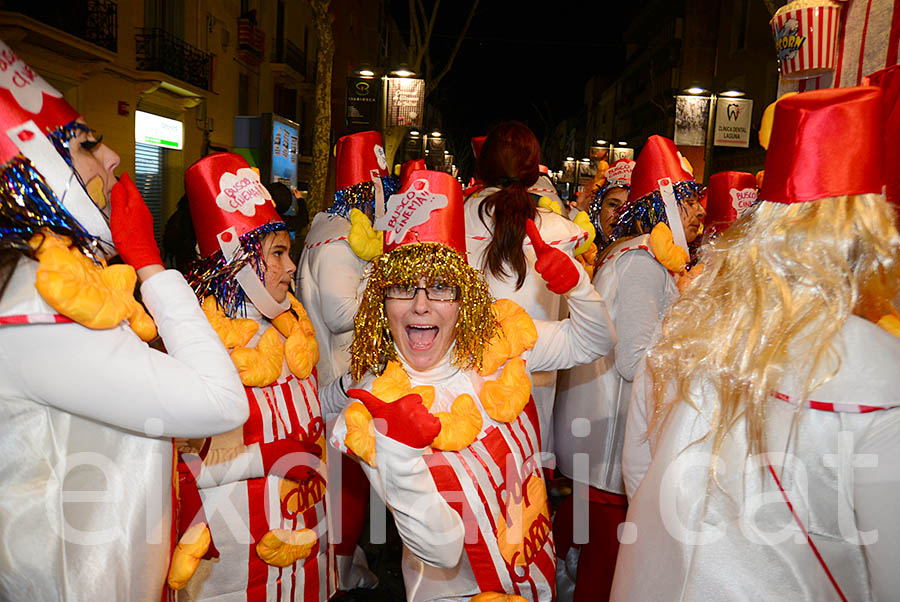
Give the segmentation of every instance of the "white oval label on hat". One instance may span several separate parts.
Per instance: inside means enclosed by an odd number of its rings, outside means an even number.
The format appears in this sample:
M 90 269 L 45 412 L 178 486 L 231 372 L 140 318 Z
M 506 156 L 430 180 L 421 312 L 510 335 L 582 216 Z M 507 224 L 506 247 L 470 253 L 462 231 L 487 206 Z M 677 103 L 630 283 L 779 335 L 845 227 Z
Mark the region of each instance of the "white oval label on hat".
M 8 90 L 20 106 L 28 112 L 36 114 L 40 113 L 43 105 L 43 93 L 58 98 L 62 95 L 37 74 L 4 43 L 0 40 L 0 86 Z
M 392 244 L 403 240 L 409 230 L 414 227 L 426 223 L 433 211 L 446 207 L 449 203 L 448 196 L 437 193 L 432 193 L 429 189 L 429 183 L 427 179 L 420 178 L 413 181 L 405 192 L 393 195 L 388 199 L 386 213 L 374 222 L 375 228 L 388 233 L 387 244 Z
M 270 194 L 260 182 L 259 177 L 252 168 L 239 168 L 236 174 L 227 171 L 221 175 L 219 181 L 219 192 L 216 198 L 217 205 L 224 211 L 231 213 L 239 211 L 247 217 L 254 216 L 257 206 L 271 200 Z
M 376 157 L 377 162 L 381 170 L 387 170 L 388 166 L 385 152 L 382 146 L 376 144 L 374 147 L 374 153 Z
M 757 189 L 753 188 L 737 189 L 733 188 L 729 190 L 732 206 L 738 217 L 741 217 L 748 209 L 754 205 L 757 199 Z
M 607 171 L 605 176 L 610 187 L 619 186 L 630 186 L 631 176 L 635 163 L 632 161 L 625 160 L 614 163 Z

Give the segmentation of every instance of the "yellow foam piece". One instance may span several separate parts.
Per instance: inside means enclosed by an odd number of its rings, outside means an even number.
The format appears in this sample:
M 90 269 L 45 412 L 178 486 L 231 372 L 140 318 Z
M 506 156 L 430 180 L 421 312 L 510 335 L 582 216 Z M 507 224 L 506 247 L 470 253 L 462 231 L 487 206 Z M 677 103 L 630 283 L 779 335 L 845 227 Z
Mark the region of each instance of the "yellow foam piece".
M 688 251 L 674 243 L 672 232 L 667 224 L 660 222 L 652 230 L 650 236 L 649 244 L 655 258 L 668 270 L 675 273 L 680 273 L 685 267 L 690 258 Z
M 256 552 L 260 559 L 270 565 L 283 568 L 291 565 L 300 560 L 309 556 L 317 541 L 315 533 L 309 529 L 292 530 L 280 529 L 275 529 L 267 532 L 256 545 Z
M 202 309 L 208 321 L 220 338 L 224 346 L 229 349 L 246 345 L 257 331 L 259 326 L 255 321 L 247 318 L 228 318 L 213 296 L 207 296 L 202 303 Z
M 596 230 L 586 211 L 580 211 L 576 216 L 573 222 L 586 232 L 588 233 L 588 238 L 574 250 L 574 255 L 578 256 L 588 251 L 593 244 L 594 239 L 596 235 Z
M 533 321 L 524 309 L 510 299 L 498 299 L 492 306 L 492 310 L 500 326 L 499 332 L 485 346 L 481 370 L 479 372 L 483 377 L 492 374 L 511 358 L 519 356 L 525 351 L 533 347 L 537 340 L 537 332 Z
M 510 491 L 507 498 L 505 510 L 498 520 L 498 543 L 501 554 L 508 563 L 517 566 L 527 566 L 533 559 L 528 555 L 536 555 L 541 549 L 549 536 L 551 526 L 544 482 L 534 474 L 527 478 L 523 492 Z
M 514 357 L 504 367 L 499 378 L 492 381 L 486 381 L 478 395 L 486 412 L 494 421 L 506 423 L 513 421 L 523 410 L 529 401 L 531 392 L 531 381 L 525 369 L 525 362 L 519 357 Z
M 371 466 L 375 466 L 376 460 L 374 422 L 370 413 L 363 403 L 355 401 L 344 410 L 344 415 L 347 432 L 344 442 L 348 449 L 361 459 Z
M 383 233 L 374 229 L 370 220 L 363 212 L 357 209 L 352 209 L 349 215 L 351 226 L 350 232 L 348 236 L 348 243 L 356 255 L 365 261 L 370 261 L 383 253 Z
M 238 371 L 244 385 L 250 387 L 262 387 L 267 386 L 277 380 L 281 373 L 284 354 L 284 348 L 276 328 L 269 328 L 261 336 L 255 348 L 239 347 L 232 351 L 231 358 Z
M 438 412 L 433 415 L 441 421 L 441 431 L 431 444 L 432 448 L 444 451 L 458 451 L 470 445 L 476 438 L 481 431 L 483 424 L 482 416 L 471 396 L 467 394 L 462 394 L 455 399 L 449 412 Z
M 541 196 L 538 201 L 538 207 L 546 209 L 558 215 L 562 216 L 562 211 L 560 205 L 555 201 L 545 196 Z
M 173 552 L 167 576 L 167 584 L 173 590 L 179 590 L 185 587 L 196 571 L 203 556 L 207 553 L 211 540 L 209 529 L 205 523 L 197 523 L 188 529 L 179 540 Z

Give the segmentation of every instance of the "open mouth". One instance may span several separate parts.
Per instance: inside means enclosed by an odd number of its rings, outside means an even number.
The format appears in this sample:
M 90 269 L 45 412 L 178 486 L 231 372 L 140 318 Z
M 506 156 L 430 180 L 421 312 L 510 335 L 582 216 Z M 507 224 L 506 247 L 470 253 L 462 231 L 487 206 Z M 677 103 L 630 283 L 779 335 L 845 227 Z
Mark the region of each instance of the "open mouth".
M 436 326 L 420 325 L 410 325 L 405 328 L 408 339 L 412 348 L 420 350 L 424 350 L 430 348 L 437 336 L 440 329 Z

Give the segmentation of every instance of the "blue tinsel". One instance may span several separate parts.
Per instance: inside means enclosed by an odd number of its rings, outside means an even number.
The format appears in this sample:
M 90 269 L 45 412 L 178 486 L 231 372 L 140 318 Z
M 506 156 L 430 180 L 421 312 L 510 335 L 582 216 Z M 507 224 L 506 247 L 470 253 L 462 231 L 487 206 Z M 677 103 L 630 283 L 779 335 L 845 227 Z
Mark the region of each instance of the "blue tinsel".
M 664 222 L 668 225 L 663 199 L 658 189 L 634 201 L 628 202 L 622 205 L 617 213 L 611 239 L 614 241 L 624 236 L 634 236 L 649 233 L 657 223 Z M 699 195 L 702 188 L 697 182 L 690 180 L 675 183 L 673 187 L 675 197 L 680 207 L 685 199 L 693 195 Z
M 374 214 L 375 188 L 373 181 L 364 182 L 336 191 L 334 201 L 331 207 L 325 211 L 329 214 L 348 218 L 349 212 L 355 208 L 369 214 Z M 382 181 L 385 203 L 391 195 L 396 194 L 399 188 L 399 181 L 392 177 L 382 177 Z
M 43 228 L 48 228 L 71 238 L 74 245 L 96 261 L 103 257 L 99 239 L 92 235 L 68 212 L 30 160 L 20 155 L 7 162 L 0 170 L 0 247 L 28 251 L 28 241 L 34 233 Z M 70 161 L 67 152 L 63 157 Z
M 261 248 L 262 239 L 272 232 L 288 230 L 287 225 L 280 221 L 268 223 L 245 234 L 240 237 L 240 248 L 235 258 L 227 265 L 221 250 L 197 262 L 191 267 L 187 276 L 187 280 L 200 300 L 210 295 L 214 296 L 218 303 L 229 317 L 246 316 L 246 294 L 234 278 L 237 272 L 250 262 L 260 279 L 264 283 L 264 265 Z

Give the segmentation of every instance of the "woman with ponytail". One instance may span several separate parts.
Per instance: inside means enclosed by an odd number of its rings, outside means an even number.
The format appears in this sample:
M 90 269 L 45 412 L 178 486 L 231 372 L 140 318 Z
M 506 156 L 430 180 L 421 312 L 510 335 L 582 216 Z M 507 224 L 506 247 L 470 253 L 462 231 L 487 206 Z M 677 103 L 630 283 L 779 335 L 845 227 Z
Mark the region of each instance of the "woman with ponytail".
M 512 121 L 499 124 L 489 132 L 478 156 L 476 174 L 483 187 L 467 199 L 465 204 L 466 214 L 467 250 L 471 264 L 483 270 L 492 295 L 496 298 L 507 298 L 516 302 L 535 320 L 555 320 L 559 319 L 561 295 L 549 290 L 535 268 L 537 256 L 526 234 L 526 222 L 530 219 L 535 222 L 543 240 L 569 255 L 587 239 L 587 232 L 552 210 L 539 205 L 538 200 L 527 191 L 539 178 L 540 145 L 534 133 L 524 124 Z M 544 449 L 550 449 L 550 425 L 555 393 L 556 372 L 533 374 L 533 393 L 540 417 L 541 435 Z

